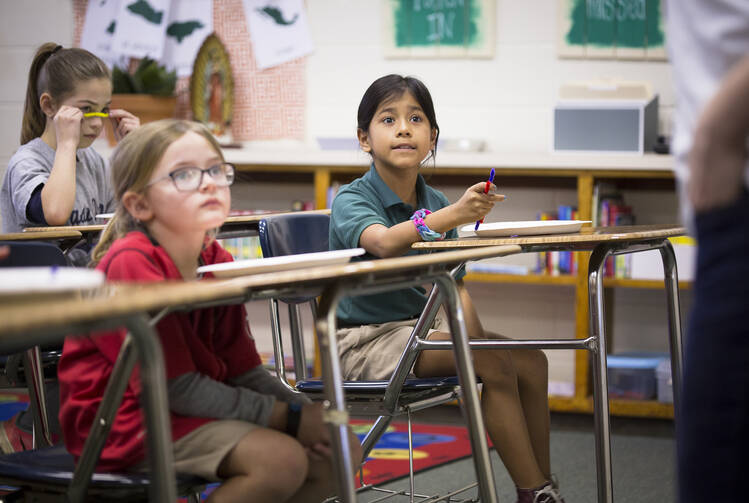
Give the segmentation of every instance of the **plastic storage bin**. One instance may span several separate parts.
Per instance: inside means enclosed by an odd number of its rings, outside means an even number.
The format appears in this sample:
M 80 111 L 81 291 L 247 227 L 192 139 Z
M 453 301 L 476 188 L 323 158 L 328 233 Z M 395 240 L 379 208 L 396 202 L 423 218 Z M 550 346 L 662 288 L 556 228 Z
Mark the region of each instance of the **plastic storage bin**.
M 641 353 L 629 353 L 631 354 L 609 355 L 607 359 L 609 396 L 613 398 L 621 398 L 637 400 L 648 400 L 656 397 L 656 368 L 663 358 L 663 354 Z
M 673 385 L 671 369 L 671 362 L 669 357 L 664 357 L 658 364 L 656 368 L 657 392 L 657 401 L 665 403 L 673 403 Z

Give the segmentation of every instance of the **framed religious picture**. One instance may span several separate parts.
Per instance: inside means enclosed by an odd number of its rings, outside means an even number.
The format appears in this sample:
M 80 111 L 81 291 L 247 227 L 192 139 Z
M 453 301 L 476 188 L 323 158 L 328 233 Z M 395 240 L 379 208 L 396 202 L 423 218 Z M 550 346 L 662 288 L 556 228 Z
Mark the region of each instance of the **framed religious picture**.
M 207 125 L 213 133 L 219 139 L 228 133 L 232 118 L 234 85 L 232 72 L 228 54 L 224 46 L 215 34 L 211 34 L 204 41 L 196 57 L 190 82 L 190 99 L 194 119 Z

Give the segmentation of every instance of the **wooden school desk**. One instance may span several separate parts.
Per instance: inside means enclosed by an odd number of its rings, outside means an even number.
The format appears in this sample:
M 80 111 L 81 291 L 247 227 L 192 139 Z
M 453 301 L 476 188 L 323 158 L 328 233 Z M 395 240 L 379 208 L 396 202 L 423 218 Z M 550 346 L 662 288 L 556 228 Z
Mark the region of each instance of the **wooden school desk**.
M 25 232 L 0 234 L 0 244 L 4 241 L 50 241 L 59 243 L 60 247 L 64 251 L 72 247 L 82 239 L 82 233 L 78 231 L 64 228 L 58 230 L 47 232 Z
M 336 476 L 341 500 L 348 503 L 356 502 L 353 469 L 346 429 L 348 420 L 337 348 L 336 308 L 343 295 L 357 295 L 388 291 L 428 283 L 440 285 L 453 336 L 458 375 L 462 388 L 473 455 L 481 498 L 486 502 L 497 502 L 483 420 L 481 414 L 474 369 L 472 365 L 462 309 L 459 301 L 456 283 L 450 274 L 452 268 L 467 261 L 516 253 L 522 249 L 517 246 L 509 246 L 479 248 L 424 255 L 375 260 L 237 277 L 227 282 L 232 287 L 240 286 L 246 289 L 247 300 L 292 295 L 321 295 L 316 322 L 316 332 L 319 342 L 325 395 L 330 403 L 325 420 L 331 426 L 335 461 Z
M 106 285 L 96 292 L 83 297 L 66 292 L 60 296 L 34 296 L 5 298 L 0 306 L 0 352 L 11 353 L 32 345 L 40 345 L 61 341 L 68 335 L 125 327 L 129 330 L 130 336 L 122 347 L 119 357 L 76 470 L 69 492 L 70 501 L 83 501 L 91 477 L 134 364 L 138 361 L 143 384 L 143 404 L 147 436 L 148 454 L 151 465 L 149 495 L 149 501 L 176 501 L 177 497 L 172 449 L 164 366 L 161 347 L 147 316 L 149 312 L 167 307 L 238 298 L 243 293 L 224 286 L 219 289 L 209 282 L 188 284 L 180 283 L 169 284 L 133 285 Z
M 259 222 L 268 216 L 282 214 L 287 212 L 271 212 L 249 215 L 228 216 L 220 228 L 217 238 L 221 239 L 257 235 Z M 79 232 L 82 236 L 90 242 L 106 227 L 106 224 L 89 224 L 91 225 L 66 226 L 28 227 L 24 229 L 24 233 L 51 233 L 71 231 Z M 321 210 L 311 210 L 297 213 L 331 214 L 329 209 L 323 209 Z
M 674 399 L 674 407 L 678 409 L 678 394 L 680 389 L 682 362 L 682 346 L 677 267 L 673 249 L 667 238 L 686 234 L 686 228 L 674 225 L 641 226 L 582 228 L 579 233 L 507 237 L 469 237 L 440 241 L 414 243 L 413 248 L 435 250 L 460 249 L 511 244 L 520 246 L 524 252 L 567 251 L 592 251 L 588 264 L 588 309 L 590 320 L 588 337 L 577 339 L 526 340 L 481 342 L 471 341 L 471 346 L 514 348 L 575 349 L 584 349 L 591 352 L 595 358 L 593 379 L 594 423 L 595 429 L 598 502 L 613 502 L 613 487 L 611 465 L 610 432 L 606 353 L 607 347 L 603 298 L 603 268 L 606 258 L 612 255 L 630 253 L 656 249 L 660 251 L 663 263 L 667 301 Z
M 475 382 L 475 373 L 471 364 L 462 312 L 455 283 L 449 273 L 451 268 L 463 262 L 520 252 L 518 245 L 464 250 L 434 254 L 258 274 L 226 280 L 135 285 L 131 284 L 109 285 L 83 302 L 72 298 L 17 302 L 0 306 L 0 350 L 10 352 L 32 344 L 43 344 L 61 339 L 66 335 L 125 326 L 131 331 L 133 345 L 123 344 L 120 360 L 126 363 L 114 370 L 110 382 L 122 384 L 108 389 L 86 446 L 72 488 L 75 501 L 83 496 L 109 429 L 99 424 L 100 416 L 110 425 L 136 357 L 140 357 L 148 440 L 153 482 L 150 495 L 153 501 L 174 501 L 176 497 L 163 363 L 160 346 L 151 326 L 169 312 L 192 309 L 210 305 L 236 303 L 288 294 L 310 293 L 322 296 L 316 326 L 321 348 L 321 359 L 326 397 L 330 403 L 325 419 L 331 426 L 339 495 L 345 503 L 355 502 L 354 476 L 346 426 L 348 422 L 337 351 L 335 310 L 341 295 L 391 290 L 428 282 L 436 282 L 444 293 L 454 339 L 460 382 L 473 384 L 464 387 L 466 411 L 482 501 L 493 502 L 497 500 Z M 161 310 L 154 316 L 146 315 Z
M 217 237 L 220 239 L 257 235 L 259 222 L 264 219 L 272 215 L 278 215 L 288 212 L 269 212 L 250 215 L 240 215 L 227 217 L 221 228 Z M 308 214 L 330 214 L 330 209 L 323 209 L 319 210 L 309 210 L 293 213 Z

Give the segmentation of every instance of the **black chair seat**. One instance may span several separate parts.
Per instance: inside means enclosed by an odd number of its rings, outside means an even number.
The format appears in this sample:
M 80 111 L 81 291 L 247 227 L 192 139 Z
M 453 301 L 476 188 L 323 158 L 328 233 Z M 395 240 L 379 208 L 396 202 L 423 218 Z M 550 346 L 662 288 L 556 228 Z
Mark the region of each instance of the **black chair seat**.
M 64 446 L 55 446 L 35 450 L 31 450 L 0 456 L 0 484 L 27 489 L 64 493 L 72 480 L 75 465 L 73 456 L 67 452 Z M 110 499 L 147 500 L 148 487 L 150 483 L 150 475 L 143 473 L 98 473 L 94 472 L 89 488 L 89 495 L 104 494 Z M 207 484 L 202 478 L 188 475 L 177 475 L 177 489 L 179 494 L 187 494 Z
M 401 392 L 420 392 L 436 388 L 440 388 L 444 389 L 449 386 L 455 386 L 459 385 L 457 376 L 452 376 L 448 377 L 420 378 L 406 379 Z M 345 392 L 351 393 L 380 395 L 384 393 L 389 385 L 388 381 L 344 381 L 343 385 Z M 307 393 L 321 393 L 323 390 L 323 382 L 320 380 L 301 380 L 296 383 L 296 388 L 300 391 Z

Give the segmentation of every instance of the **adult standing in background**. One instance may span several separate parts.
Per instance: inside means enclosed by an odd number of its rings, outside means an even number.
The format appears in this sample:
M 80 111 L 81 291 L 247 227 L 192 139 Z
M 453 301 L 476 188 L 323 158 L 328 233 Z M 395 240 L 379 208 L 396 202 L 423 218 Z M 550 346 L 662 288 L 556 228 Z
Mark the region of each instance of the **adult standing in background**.
M 745 317 L 749 309 L 749 262 L 745 255 L 749 245 L 749 158 L 747 151 L 749 136 L 749 2 L 745 0 L 668 0 L 668 45 L 673 65 L 676 99 L 674 151 L 682 205 L 682 214 L 697 238 L 698 252 L 694 302 L 687 329 L 683 386 L 680 409 L 676 414 L 679 502 L 734 501 L 744 499 L 743 483 L 746 477 L 746 459 L 749 445 L 749 326 Z

